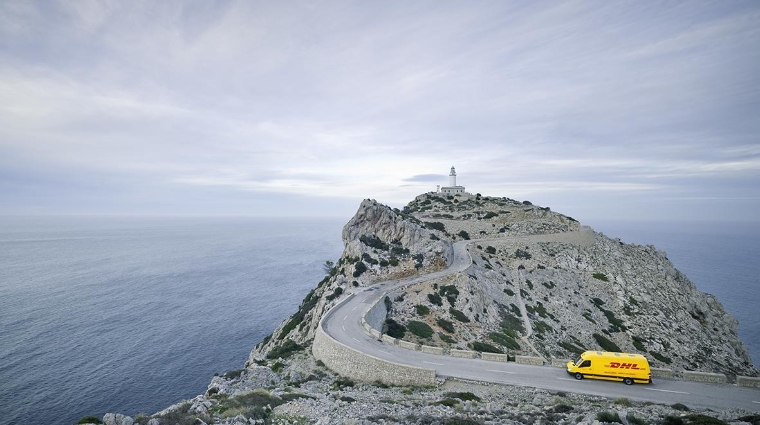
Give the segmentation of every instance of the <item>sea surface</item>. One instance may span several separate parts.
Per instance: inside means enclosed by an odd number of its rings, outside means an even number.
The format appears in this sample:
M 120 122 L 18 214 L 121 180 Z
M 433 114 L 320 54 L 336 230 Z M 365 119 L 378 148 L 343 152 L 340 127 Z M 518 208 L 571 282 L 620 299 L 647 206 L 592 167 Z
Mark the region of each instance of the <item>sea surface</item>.
M 72 425 L 84 416 L 115 412 L 133 415 L 141 412 L 151 414 L 170 405 L 204 392 L 214 374 L 242 368 L 251 349 L 297 308 L 303 298 L 324 276 L 322 266 L 326 260 L 336 261 L 342 252 L 341 230 L 347 219 L 315 220 L 240 219 L 50 218 L 18 219 L 0 218 L 0 424 Z
M 73 424 L 84 416 L 116 412 L 132 415 L 153 412 L 204 392 L 213 374 L 242 368 L 252 347 L 297 309 L 302 299 L 324 276 L 322 266 L 326 260 L 337 260 L 342 251 L 341 230 L 347 219 L 250 219 L 230 218 L 182 219 L 152 218 L 0 218 L 0 424 Z M 656 245 L 703 291 L 715 295 L 740 322 L 740 335 L 757 363 L 760 359 L 760 316 L 756 312 L 760 299 L 760 226 L 739 225 L 596 222 L 583 223 L 625 242 Z

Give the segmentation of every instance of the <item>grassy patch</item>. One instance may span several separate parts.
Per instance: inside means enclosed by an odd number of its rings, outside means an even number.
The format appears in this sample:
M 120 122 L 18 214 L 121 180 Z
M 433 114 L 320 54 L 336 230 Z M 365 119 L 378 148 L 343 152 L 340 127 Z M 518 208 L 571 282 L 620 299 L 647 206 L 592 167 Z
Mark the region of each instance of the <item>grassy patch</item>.
M 442 297 L 436 293 L 432 293 L 427 295 L 429 301 L 434 305 L 442 306 Z
M 416 305 L 415 307 L 417 315 L 422 316 L 424 316 L 430 313 L 430 309 L 426 306 L 422 305 Z
M 438 335 L 441 340 L 445 342 L 450 344 L 454 344 L 458 342 L 450 336 L 446 334 L 439 332 Z
M 610 281 L 609 280 L 607 276 L 603 273 L 593 273 L 592 277 L 593 276 L 596 279 L 606 282 Z
M 672 363 L 672 359 L 657 352 L 652 351 L 648 352 L 656 359 L 663 363 L 670 364 Z

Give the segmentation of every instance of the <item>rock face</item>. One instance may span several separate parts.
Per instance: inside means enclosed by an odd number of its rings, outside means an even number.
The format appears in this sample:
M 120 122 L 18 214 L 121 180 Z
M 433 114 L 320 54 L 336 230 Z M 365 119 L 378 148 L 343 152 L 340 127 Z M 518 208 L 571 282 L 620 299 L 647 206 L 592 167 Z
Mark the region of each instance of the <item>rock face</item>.
M 272 335 L 255 347 L 249 358 L 249 366 L 265 358 L 275 358 L 284 353 L 301 349 L 313 340 L 316 327 L 323 314 L 345 294 L 349 293 L 355 288 L 366 286 L 384 280 L 409 276 L 420 273 L 426 273 L 445 267 L 453 255 L 452 245 L 449 239 L 439 237 L 437 231 L 426 228 L 424 223 L 409 215 L 380 204 L 373 200 L 363 200 L 355 216 L 343 227 L 344 251 L 340 259 L 330 269 L 327 276 L 306 296 L 297 312 L 275 330 Z

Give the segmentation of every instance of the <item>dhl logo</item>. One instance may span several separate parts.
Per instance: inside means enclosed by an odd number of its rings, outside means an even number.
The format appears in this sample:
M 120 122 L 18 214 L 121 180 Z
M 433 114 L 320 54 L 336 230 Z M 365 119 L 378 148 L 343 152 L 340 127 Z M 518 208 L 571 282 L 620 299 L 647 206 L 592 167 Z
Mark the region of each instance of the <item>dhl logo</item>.
M 610 362 L 609 367 L 611 368 L 632 369 L 639 369 L 637 364 L 633 363 L 628 363 Z

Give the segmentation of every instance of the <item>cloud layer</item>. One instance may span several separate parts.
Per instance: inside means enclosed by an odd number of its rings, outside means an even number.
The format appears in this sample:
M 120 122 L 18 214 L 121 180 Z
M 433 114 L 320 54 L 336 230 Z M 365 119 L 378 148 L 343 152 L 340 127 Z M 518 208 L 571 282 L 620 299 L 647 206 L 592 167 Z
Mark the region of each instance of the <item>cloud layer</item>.
M 760 205 L 760 49 L 760 5 L 753 1 L 620 4 L 606 2 L 500 3 L 417 2 L 401 5 L 366 2 L 5 2 L 0 10 L 0 213 L 280 214 L 351 214 L 362 198 L 370 197 L 399 207 L 418 194 L 447 183 L 448 167 L 456 165 L 461 185 L 484 194 L 532 200 L 580 218 L 612 215 L 643 218 L 715 218 L 751 221 Z

